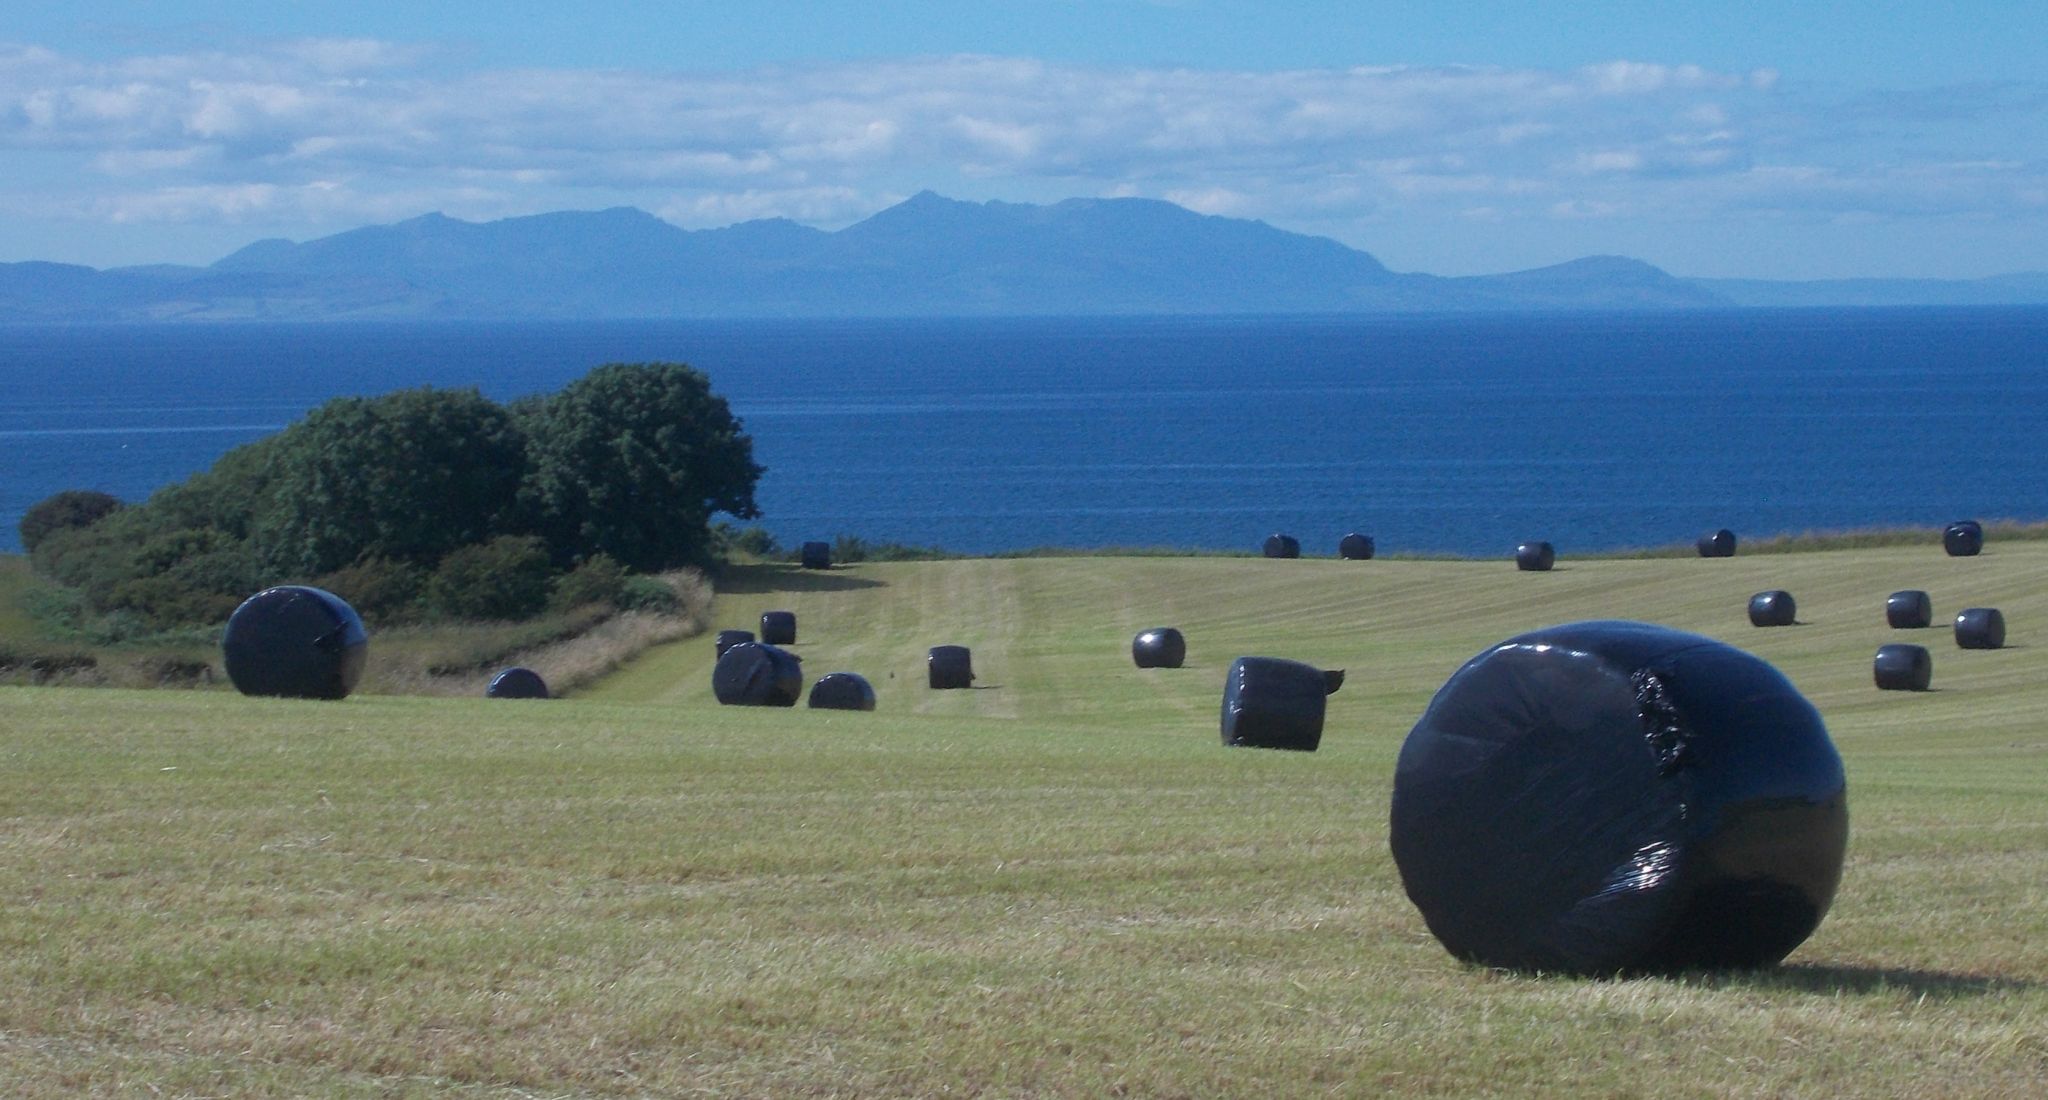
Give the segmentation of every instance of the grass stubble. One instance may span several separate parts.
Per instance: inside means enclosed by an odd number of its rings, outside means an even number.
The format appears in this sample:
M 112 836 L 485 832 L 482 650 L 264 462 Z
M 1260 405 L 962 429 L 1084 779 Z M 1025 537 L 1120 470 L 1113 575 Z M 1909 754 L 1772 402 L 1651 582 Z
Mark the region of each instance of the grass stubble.
M 766 566 L 732 578 L 711 625 L 748 627 L 770 606 L 795 609 L 808 676 L 848 668 L 877 683 L 876 714 L 717 708 L 708 691 L 709 639 L 660 646 L 573 698 L 542 703 L 363 695 L 335 704 L 245 699 L 223 693 L 0 688 L 0 938 L 0 1076 L 14 1096 L 864 1095 L 2029 1096 L 2048 1088 L 2048 694 L 2048 542 L 1993 543 L 1981 559 L 1949 559 L 1925 545 L 1727 559 L 1571 561 L 1544 575 L 1493 562 L 1053 558 L 862 565 L 818 576 Z M 1852 842 L 1842 890 L 1823 927 L 1780 968 L 1600 982 L 1493 972 L 1451 960 L 1404 897 L 1384 841 L 1393 756 L 1430 695 L 1461 662 L 1502 637 L 1543 624 L 1595 617 L 1637 617 L 1721 637 L 1776 664 L 1822 709 L 1850 772 Z M 1239 653 L 1267 653 L 1351 670 L 1316 755 L 1222 750 L 1215 729 L 1222 672 Z M 1883 597 L 1907 586 L 1930 591 L 1941 623 L 1964 605 L 2001 606 L 2012 630 L 2007 650 L 1964 653 L 1944 630 L 1886 630 Z M 1936 692 L 1878 693 L 1869 681 L 1875 647 L 1902 639 L 1934 650 Z M 978 689 L 934 694 L 922 687 L 924 649 L 944 641 L 974 647 Z M 1190 638 L 1187 669 L 1132 669 L 1130 635 L 1169 623 Z M 1752 591 L 1783 587 L 1799 598 L 1801 626 L 1757 631 L 1743 614 Z

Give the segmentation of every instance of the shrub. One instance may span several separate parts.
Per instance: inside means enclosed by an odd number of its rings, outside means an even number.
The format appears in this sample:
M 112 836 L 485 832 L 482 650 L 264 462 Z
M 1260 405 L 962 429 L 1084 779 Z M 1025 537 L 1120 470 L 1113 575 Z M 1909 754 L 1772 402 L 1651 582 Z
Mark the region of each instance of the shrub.
M 561 610 L 592 604 L 601 604 L 607 607 L 619 607 L 625 592 L 628 577 L 625 568 L 608 555 L 596 554 L 556 580 L 550 604 L 554 609 Z
M 368 621 L 382 626 L 412 621 L 419 617 L 420 605 L 428 586 L 428 570 L 412 563 L 383 558 L 368 558 L 317 578 L 309 583 L 339 596 Z
M 25 551 L 32 554 L 40 543 L 50 534 L 58 530 L 87 527 L 124 506 L 122 502 L 106 493 L 92 490 L 65 490 L 36 503 L 24 512 L 18 528 L 21 545 Z
M 618 605 L 621 609 L 661 614 L 674 614 L 682 609 L 682 600 L 673 587 L 656 577 L 648 576 L 629 576 L 626 580 Z
M 501 536 L 476 545 L 458 548 L 445 556 L 426 585 L 426 599 L 431 611 L 448 618 L 476 620 L 517 620 L 536 614 L 546 606 L 551 590 L 552 568 L 545 542 L 534 536 Z

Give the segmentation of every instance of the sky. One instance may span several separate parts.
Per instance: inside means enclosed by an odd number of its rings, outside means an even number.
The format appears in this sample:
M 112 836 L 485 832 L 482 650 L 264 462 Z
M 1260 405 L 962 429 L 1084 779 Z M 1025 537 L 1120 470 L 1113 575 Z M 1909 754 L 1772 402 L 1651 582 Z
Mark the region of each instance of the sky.
M 49 260 L 100 267 L 157 262 L 205 264 L 267 236 L 302 240 L 436 212 L 471 221 L 633 205 L 691 230 L 774 216 L 836 230 L 927 188 L 959 200 L 1049 203 L 1072 197 L 1144 197 L 1340 240 L 1399 270 L 1454 275 L 1520 270 L 1602 253 L 1635 256 L 1683 276 L 1795 279 L 1894 276 L 1965 278 L 2048 269 L 2048 5 L 2038 0 L 1652 3 L 1599 0 L 1248 3 L 1237 0 L 820 0 L 810 3 L 244 2 L 12 3 L 0 15 L 0 261 Z

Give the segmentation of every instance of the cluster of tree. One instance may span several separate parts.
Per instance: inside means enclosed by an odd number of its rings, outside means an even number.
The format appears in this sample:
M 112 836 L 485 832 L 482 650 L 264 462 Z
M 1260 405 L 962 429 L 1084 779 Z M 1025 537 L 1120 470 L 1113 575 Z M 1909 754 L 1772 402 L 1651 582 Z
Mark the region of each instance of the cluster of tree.
M 752 461 L 752 442 L 702 374 L 682 364 L 602 365 L 557 393 L 497 405 L 473 389 L 412 389 L 377 397 L 333 399 L 277 434 L 235 449 L 199 474 L 128 508 L 104 494 L 70 491 L 38 503 L 21 520 L 21 539 L 37 571 L 78 591 L 92 612 L 132 614 L 157 627 L 219 621 L 247 594 L 276 583 L 312 583 L 331 589 L 371 617 L 521 618 L 553 604 L 654 597 L 633 575 L 706 562 L 713 552 L 712 515 L 755 518 L 754 488 L 762 469 Z

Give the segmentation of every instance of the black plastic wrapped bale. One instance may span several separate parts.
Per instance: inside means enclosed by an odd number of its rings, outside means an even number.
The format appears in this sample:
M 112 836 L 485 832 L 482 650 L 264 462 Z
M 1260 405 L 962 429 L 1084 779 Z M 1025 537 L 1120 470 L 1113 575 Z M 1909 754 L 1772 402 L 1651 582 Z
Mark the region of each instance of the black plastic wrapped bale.
M 1933 615 L 1931 599 L 1924 590 L 1902 590 L 1889 595 L 1886 604 L 1886 619 L 1889 626 L 1895 629 L 1916 629 L 1930 627 Z
M 1470 660 L 1440 689 L 1400 750 L 1392 795 L 1390 844 L 1406 890 L 1435 936 L 1457 957 L 1491 967 L 1596 975 L 1765 966 L 1779 961 L 1813 933 L 1832 902 L 1842 870 L 1849 828 L 1842 763 L 1815 708 L 1767 662 L 1712 639 L 1648 624 L 1610 621 L 1561 625 L 1512 638 Z
M 1303 663 L 1285 659 L 1247 656 L 1236 659 L 1227 675 L 1221 710 L 1221 739 L 1226 746 L 1264 748 L 1312 752 L 1318 748 L 1324 722 L 1327 695 L 1334 693 L 1342 683 L 1342 670 L 1328 672 Z
M 1932 663 L 1931 655 L 1927 648 L 1912 644 L 1895 643 L 1883 645 L 1877 650 L 1874 660 L 1874 676 L 1876 687 L 1882 690 L 1927 691 L 1931 683 Z
M 877 700 L 875 690 L 867 679 L 857 674 L 848 672 L 833 672 L 822 677 L 811 686 L 808 704 L 809 708 L 866 711 L 876 710 Z
M 1160 627 L 1144 631 L 1134 637 L 1132 644 L 1132 657 L 1137 668 L 1181 668 L 1186 655 L 1186 645 L 1184 637 L 1180 631 L 1171 627 Z
M 735 629 L 721 630 L 716 637 L 715 643 L 716 655 L 722 658 L 728 650 L 737 645 L 749 643 L 756 641 L 755 635 L 749 631 Z
M 1698 556 L 1705 558 L 1726 558 L 1735 556 L 1737 543 L 1736 536 L 1731 530 L 1724 528 L 1717 531 L 1699 536 L 1696 545 Z
M 967 689 L 973 686 L 974 677 L 969 647 L 954 645 L 933 646 L 928 652 L 928 678 L 930 689 Z
M 1963 520 L 1948 525 L 1943 534 L 1944 551 L 1950 556 L 1965 557 L 1980 555 L 1983 546 L 1984 536 L 1981 524 L 1973 520 Z
M 771 610 L 762 614 L 760 621 L 760 642 L 771 645 L 791 645 L 796 643 L 796 617 L 793 612 L 785 610 Z
M 1370 535 L 1354 532 L 1346 535 L 1340 540 L 1338 551 L 1339 557 L 1344 560 L 1370 560 L 1375 556 L 1376 548 L 1374 539 Z
M 2006 635 L 2006 625 L 2001 611 L 1994 608 L 1968 608 L 1959 613 L 1954 622 L 1955 639 L 1959 647 L 1966 649 L 1998 649 L 2004 647 Z
M 1777 627 L 1794 625 L 1796 621 L 1796 602 L 1789 592 L 1782 590 L 1770 590 L 1755 594 L 1748 604 L 1748 614 L 1752 625 L 1758 627 Z
M 831 568 L 831 544 L 820 541 L 808 541 L 802 544 L 800 558 L 801 567 L 805 569 L 826 570 Z
M 232 683 L 243 695 L 338 700 L 346 697 L 360 681 L 367 655 L 367 633 L 360 617 L 348 603 L 326 590 L 305 586 L 277 586 L 248 597 L 230 616 L 223 637 L 224 666 Z
M 1263 556 L 1267 558 L 1284 559 L 1300 558 L 1300 547 L 1298 539 L 1290 535 L 1277 533 L 1267 537 L 1263 545 Z
M 1550 571 L 1555 563 L 1555 550 L 1551 543 L 1544 541 L 1520 543 L 1516 550 L 1515 558 L 1518 569 L 1524 571 Z
M 745 642 L 734 646 L 719 657 L 713 672 L 713 691 L 718 702 L 725 705 L 766 706 L 793 706 L 803 697 L 804 685 L 799 657 L 773 645 L 757 642 Z
M 537 672 L 526 667 L 512 667 L 503 670 L 493 677 L 486 689 L 486 697 L 508 699 L 547 699 L 551 696 L 544 680 Z

